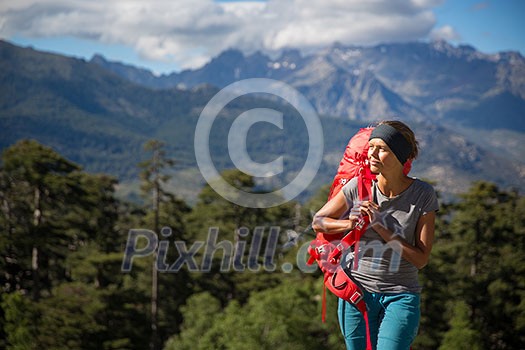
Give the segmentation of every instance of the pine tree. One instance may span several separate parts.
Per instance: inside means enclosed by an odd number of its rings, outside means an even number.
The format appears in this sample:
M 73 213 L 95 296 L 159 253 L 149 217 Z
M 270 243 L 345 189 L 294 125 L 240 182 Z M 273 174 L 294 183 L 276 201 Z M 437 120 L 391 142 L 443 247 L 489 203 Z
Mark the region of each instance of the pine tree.
M 5 348 L 16 350 L 30 350 L 37 349 L 34 339 L 37 337 L 38 333 L 36 322 L 33 321 L 39 317 L 35 303 L 18 291 L 13 293 L 6 293 L 2 295 L 1 308 L 4 313 L 4 330 L 6 334 L 5 344 L 1 344 Z
M 144 198 L 151 201 L 151 211 L 153 215 L 153 222 L 151 227 L 157 235 L 160 233 L 160 205 L 173 196 L 163 189 L 170 177 L 166 172 L 166 168 L 174 166 L 174 161 L 168 158 L 163 143 L 157 140 L 150 140 L 144 144 L 144 150 L 151 153 L 151 158 L 144 161 L 139 164 L 140 171 L 140 177 L 142 181 L 141 188 Z M 159 346 L 158 331 L 158 273 L 156 264 L 157 258 L 157 252 L 155 252 L 152 265 L 151 280 L 151 333 L 150 350 L 157 350 Z
M 443 253 L 441 267 L 448 277 L 443 282 L 447 287 L 449 300 L 465 301 L 468 311 L 468 329 L 479 333 L 483 348 L 492 349 L 520 348 L 524 344 L 523 327 L 519 320 L 524 315 L 525 259 L 523 223 L 523 199 L 515 192 L 501 191 L 496 185 L 485 182 L 477 182 L 461 197 L 461 201 L 454 205 L 447 228 L 449 240 L 440 250 L 438 241 L 435 247 Z M 453 330 L 449 330 L 447 338 L 462 331 L 458 329 L 464 323 L 456 323 Z M 448 304 L 450 314 L 454 315 L 455 304 Z
M 0 176 L 0 224 L 6 230 L 0 237 L 1 254 L 0 265 L 3 288 L 2 321 L 6 340 L 5 347 L 14 349 L 47 348 L 144 348 L 142 343 L 145 320 L 137 310 L 144 304 L 143 296 L 131 285 L 134 277 L 123 275 L 120 271 L 122 256 L 121 250 L 122 238 L 117 232 L 118 202 L 114 196 L 115 179 L 108 176 L 87 174 L 52 150 L 33 141 L 21 141 L 4 151 Z
M 68 249 L 68 244 L 77 239 L 68 232 L 69 224 L 63 214 L 79 203 L 74 201 L 78 186 L 74 178 L 79 167 L 48 148 L 41 145 L 35 141 L 22 140 L 3 152 L 2 163 L 1 197 L 3 201 L 2 212 L 2 220 L 8 236 L 3 238 L 3 244 L 6 248 L 5 260 L 10 264 L 16 264 L 15 273 L 22 278 L 19 283 L 11 273 L 8 281 L 9 289 L 30 289 L 34 301 L 39 299 L 42 288 L 51 288 L 53 278 L 64 278 L 63 261 Z M 31 284 L 25 277 L 25 271 L 31 271 Z
M 469 314 L 469 307 L 465 302 L 461 301 L 454 303 L 453 316 L 450 322 L 450 327 L 449 331 L 445 333 L 442 343 L 438 350 L 447 350 L 451 349 L 464 350 L 480 350 L 484 349 L 481 339 L 481 334 L 472 327 L 471 321 L 471 317 Z
M 199 195 L 197 203 L 188 217 L 188 229 L 194 241 L 208 242 L 214 229 L 216 233 L 216 246 L 221 245 L 220 249 L 209 249 L 213 253 L 211 266 L 206 274 L 199 274 L 195 276 L 197 285 L 204 290 L 209 290 L 225 304 L 230 300 L 235 299 L 242 303 L 246 301 L 251 292 L 273 287 L 279 284 L 281 276 L 271 269 L 278 269 L 279 248 L 286 236 L 286 229 L 294 228 L 295 210 L 295 203 L 291 202 L 280 206 L 265 209 L 244 207 L 230 202 L 214 191 L 210 186 L 206 185 Z M 237 170 L 226 170 L 221 175 L 225 181 L 246 192 L 257 193 L 254 178 Z M 198 257 L 200 266 L 207 265 L 203 263 L 205 259 L 210 259 L 210 254 L 206 255 L 206 246 L 200 250 Z M 269 253 L 266 257 L 265 251 Z

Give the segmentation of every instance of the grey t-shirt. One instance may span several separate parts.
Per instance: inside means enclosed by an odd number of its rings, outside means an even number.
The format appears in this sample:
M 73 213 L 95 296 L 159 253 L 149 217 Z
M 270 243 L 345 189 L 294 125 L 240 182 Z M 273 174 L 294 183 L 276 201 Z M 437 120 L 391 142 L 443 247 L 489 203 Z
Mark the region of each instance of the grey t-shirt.
M 412 264 L 401 257 L 401 249 L 398 242 L 394 240 L 387 243 L 369 226 L 359 241 L 358 267 L 352 271 L 352 275 L 367 291 L 385 293 L 414 292 L 419 293 L 421 288 L 418 282 L 418 269 Z M 385 226 L 396 234 L 400 235 L 410 244 L 415 245 L 415 231 L 420 216 L 426 213 L 438 210 L 438 203 L 435 191 L 432 186 L 418 179 L 414 179 L 413 183 L 404 191 L 395 197 L 390 198 L 381 193 L 377 186 L 377 182 L 373 183 L 372 191 L 374 195 L 374 200 L 379 204 L 380 219 Z M 352 178 L 342 189 L 342 190 L 351 208 L 354 202 L 359 200 L 357 186 L 357 178 Z

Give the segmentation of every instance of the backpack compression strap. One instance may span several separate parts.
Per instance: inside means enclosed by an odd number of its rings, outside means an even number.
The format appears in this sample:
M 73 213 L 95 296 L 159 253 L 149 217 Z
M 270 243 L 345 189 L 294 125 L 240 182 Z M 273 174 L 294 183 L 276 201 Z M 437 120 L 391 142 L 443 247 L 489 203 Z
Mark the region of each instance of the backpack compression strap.
M 329 254 L 329 263 L 335 264 L 338 262 L 342 252 L 352 245 L 356 244 L 356 251 L 357 251 L 359 240 L 366 229 L 370 219 L 366 216 L 361 218 L 353 229 L 345 235 L 333 251 Z M 372 198 L 372 174 L 369 167 L 367 166 L 361 168 L 358 177 L 358 195 L 360 200 L 366 200 Z M 357 255 L 356 257 L 356 267 L 357 265 Z

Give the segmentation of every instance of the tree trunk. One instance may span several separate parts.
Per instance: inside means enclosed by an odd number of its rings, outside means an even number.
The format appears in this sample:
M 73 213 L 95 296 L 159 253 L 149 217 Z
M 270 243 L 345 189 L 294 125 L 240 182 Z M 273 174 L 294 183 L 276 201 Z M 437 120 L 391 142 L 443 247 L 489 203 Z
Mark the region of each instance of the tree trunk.
M 158 312 L 158 272 L 156 266 L 157 256 L 158 252 L 156 249 L 153 255 L 152 274 L 151 297 L 151 331 L 150 350 L 158 350 L 158 318 L 157 320 Z M 159 234 L 159 214 L 160 198 L 159 167 L 158 150 L 155 150 L 153 163 L 154 171 L 153 205 L 154 207 L 154 230 L 157 235 Z
M 35 301 L 39 299 L 40 287 L 39 262 L 39 250 L 37 245 L 34 245 L 32 249 L 32 261 L 31 265 L 33 281 L 32 297 Z M 33 222 L 33 228 L 35 234 L 37 232 L 41 222 L 40 197 L 41 197 L 40 189 L 36 186 L 34 193 L 34 199 Z M 34 242 L 38 241 L 39 237 L 34 237 Z
M 158 335 L 157 322 L 158 324 L 157 317 L 157 312 L 158 304 L 157 306 L 158 290 L 158 273 L 156 267 L 156 252 L 154 255 L 154 260 L 152 266 L 152 284 L 151 289 L 152 287 L 151 304 L 151 331 L 150 350 L 158 350 L 158 341 L 157 337 Z

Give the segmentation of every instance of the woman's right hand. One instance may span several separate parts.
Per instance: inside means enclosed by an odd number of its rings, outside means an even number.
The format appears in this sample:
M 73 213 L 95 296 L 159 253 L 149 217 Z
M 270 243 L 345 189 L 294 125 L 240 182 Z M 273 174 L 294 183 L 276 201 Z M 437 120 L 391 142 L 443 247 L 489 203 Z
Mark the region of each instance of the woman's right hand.
M 350 211 L 349 216 L 349 220 L 351 220 L 355 222 L 362 218 L 361 206 L 362 202 L 360 201 L 355 201 L 353 204 L 353 206 Z

